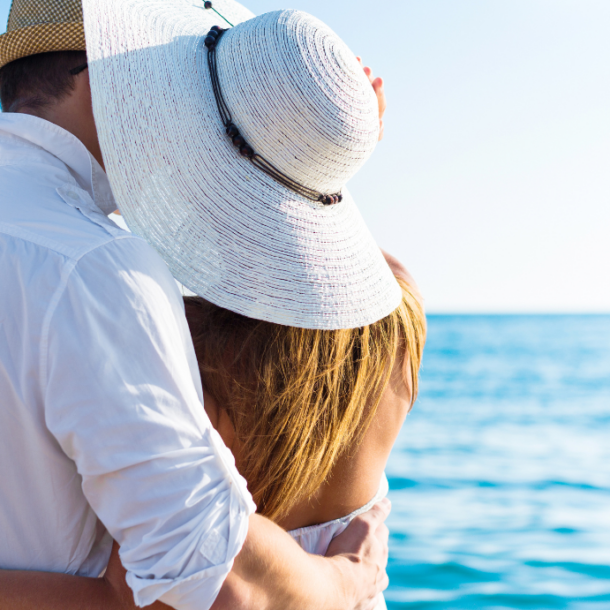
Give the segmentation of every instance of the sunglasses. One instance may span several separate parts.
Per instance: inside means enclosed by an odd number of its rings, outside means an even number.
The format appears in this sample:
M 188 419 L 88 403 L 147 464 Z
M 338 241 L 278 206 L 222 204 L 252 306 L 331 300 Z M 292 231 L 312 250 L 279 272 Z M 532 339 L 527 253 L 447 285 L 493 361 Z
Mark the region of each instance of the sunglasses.
M 88 68 L 88 64 L 86 61 L 85 63 L 70 70 L 69 69 L 69 73 L 72 75 L 77 75 L 79 74 Z

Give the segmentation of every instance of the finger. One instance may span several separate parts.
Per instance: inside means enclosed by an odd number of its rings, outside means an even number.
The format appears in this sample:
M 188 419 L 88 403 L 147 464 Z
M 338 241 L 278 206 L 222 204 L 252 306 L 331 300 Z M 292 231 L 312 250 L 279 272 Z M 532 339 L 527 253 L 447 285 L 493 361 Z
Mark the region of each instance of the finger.
M 386 524 L 382 523 L 375 532 L 377 538 L 385 545 L 387 545 L 389 540 L 389 530 Z
M 372 81 L 372 85 L 378 100 L 379 108 L 379 115 L 382 119 L 387 107 L 387 100 L 385 95 L 384 84 L 383 79 L 378 77 Z
M 367 602 L 366 601 L 366 605 L 362 607 L 362 610 L 377 610 L 379 606 L 378 603 L 378 598 L 377 596 Z
M 383 571 L 379 573 L 375 583 L 376 595 L 374 599 L 375 603 L 374 608 L 378 608 L 377 604 L 380 596 L 389 586 L 390 582 L 387 572 Z
M 349 527 L 354 535 L 358 538 L 363 538 L 374 537 L 380 545 L 382 540 L 377 536 L 377 531 L 384 522 L 390 511 L 390 504 L 388 500 L 377 504 L 371 509 L 355 518 L 351 523 Z M 380 534 L 384 531 L 381 529 Z M 338 536 L 335 540 L 339 540 Z
M 365 74 L 369 80 L 370 83 L 372 84 L 374 80 L 374 77 L 373 72 L 371 68 L 367 66 L 363 67 Z
M 378 593 L 380 593 L 386 589 L 389 584 L 389 577 L 387 573 L 387 566 L 382 566 L 378 571 L 375 581 L 375 586 Z
M 379 582 L 380 588 L 380 593 L 384 591 L 388 588 L 390 583 L 389 576 L 384 571 L 383 576 L 383 577 L 380 583 Z
M 379 141 L 380 141 L 383 139 L 384 135 L 384 121 L 382 120 L 380 120 L 380 124 Z
M 386 525 L 382 524 L 375 532 L 376 537 L 381 546 L 382 558 L 382 564 L 385 570 L 387 566 L 389 555 L 389 531 Z
M 386 498 L 384 498 L 371 509 L 367 512 L 362 514 L 359 518 L 375 531 L 383 524 L 389 515 L 391 510 L 391 502 Z
M 376 77 L 372 83 L 373 87 L 377 93 L 377 90 L 383 89 L 384 83 L 383 78 L 379 77 Z
M 384 497 L 386 498 L 383 498 L 376 504 L 374 508 L 378 508 L 383 511 L 385 515 L 384 519 L 388 517 L 390 513 L 392 508 L 392 504 L 388 497 Z

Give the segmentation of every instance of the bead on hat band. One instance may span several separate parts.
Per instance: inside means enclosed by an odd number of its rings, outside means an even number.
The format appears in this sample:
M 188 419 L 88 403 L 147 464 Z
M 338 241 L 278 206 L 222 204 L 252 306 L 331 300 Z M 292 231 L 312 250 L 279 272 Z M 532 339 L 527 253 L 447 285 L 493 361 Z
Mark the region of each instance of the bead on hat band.
M 298 183 L 283 173 L 265 159 L 256 153 L 248 144 L 233 121 L 230 111 L 222 93 L 218 72 L 216 50 L 218 43 L 226 30 L 214 25 L 203 42 L 208 49 L 208 63 L 214 94 L 220 115 L 228 137 L 232 140 L 233 145 L 237 148 L 242 156 L 250 160 L 256 167 L 287 188 L 306 198 L 324 205 L 333 205 L 341 202 L 344 196 L 340 193 L 332 194 L 324 194 Z
M 221 14 L 213 7 L 213 3 L 209 0 L 208 0 L 204 2 L 204 8 L 208 10 L 212 10 L 232 27 L 234 27 L 232 23 L 230 22 Z

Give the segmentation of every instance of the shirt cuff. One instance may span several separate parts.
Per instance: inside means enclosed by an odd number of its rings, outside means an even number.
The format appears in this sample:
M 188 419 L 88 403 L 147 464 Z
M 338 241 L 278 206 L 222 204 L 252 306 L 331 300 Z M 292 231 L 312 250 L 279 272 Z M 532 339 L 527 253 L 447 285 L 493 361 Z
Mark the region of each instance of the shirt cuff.
M 216 529 L 206 530 L 200 538 L 199 547 L 193 552 L 201 554 L 210 566 L 186 577 L 171 579 L 154 579 L 141 577 L 129 571 L 127 575 L 127 583 L 133 591 L 135 603 L 139 607 L 146 607 L 159 600 L 177 610 L 209 610 L 216 599 L 228 575 L 232 570 L 235 558 L 241 551 L 248 532 L 249 518 L 257 509 L 248 491 L 246 481 L 236 472 L 233 455 L 226 447 L 216 431 L 211 429 L 211 442 L 224 468 L 229 489 L 229 500 L 223 507 L 227 514 L 228 531 L 221 532 Z M 205 530 L 205 522 L 201 524 Z

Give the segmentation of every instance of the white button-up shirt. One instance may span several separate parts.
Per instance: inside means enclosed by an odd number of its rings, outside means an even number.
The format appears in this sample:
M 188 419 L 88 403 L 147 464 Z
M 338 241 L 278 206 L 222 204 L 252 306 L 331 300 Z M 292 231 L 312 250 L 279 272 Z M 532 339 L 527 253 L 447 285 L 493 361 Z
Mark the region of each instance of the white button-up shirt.
M 230 453 L 211 426 L 203 408 L 200 379 L 179 290 L 164 263 L 146 242 L 120 229 L 106 216 L 116 208 L 106 175 L 77 138 L 55 125 L 29 115 L 0 114 L 0 567 L 97 576 L 108 562 L 112 536 L 121 544 L 121 557 L 138 604 L 147 605 L 159 599 L 180 610 L 207 609 L 213 602 L 247 535 L 248 518 L 255 508 Z

